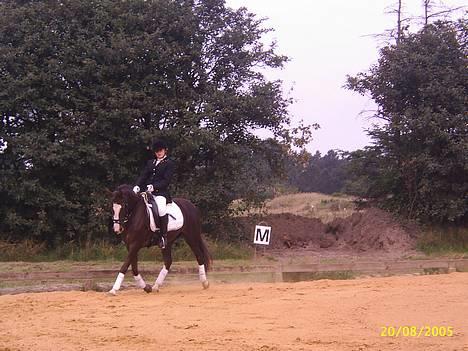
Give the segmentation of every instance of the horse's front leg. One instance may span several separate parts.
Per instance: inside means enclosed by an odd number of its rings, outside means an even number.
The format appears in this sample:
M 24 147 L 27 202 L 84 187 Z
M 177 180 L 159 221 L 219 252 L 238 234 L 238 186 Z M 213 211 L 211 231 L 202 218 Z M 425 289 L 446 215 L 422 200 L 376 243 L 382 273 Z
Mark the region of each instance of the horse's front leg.
M 127 256 L 123 264 L 120 269 L 119 273 L 112 288 L 109 292 L 110 294 L 115 295 L 116 295 L 117 291 L 120 290 L 122 282 L 123 282 L 125 275 L 132 261 L 136 258 L 137 258 L 137 254 L 139 249 L 139 247 L 135 245 L 131 246 L 129 246 Z
M 144 280 L 139 273 L 138 268 L 138 251 L 137 253 L 133 258 L 131 262 L 132 270 L 134 277 L 135 282 L 137 287 L 143 289 L 144 289 L 145 292 L 149 293 L 152 291 L 152 287 L 148 284 L 146 284 Z
M 159 291 L 159 289 L 163 284 L 166 277 L 172 264 L 172 254 L 171 250 L 172 244 L 168 244 L 162 251 L 163 256 L 164 264 L 152 288 L 153 290 L 158 291 Z

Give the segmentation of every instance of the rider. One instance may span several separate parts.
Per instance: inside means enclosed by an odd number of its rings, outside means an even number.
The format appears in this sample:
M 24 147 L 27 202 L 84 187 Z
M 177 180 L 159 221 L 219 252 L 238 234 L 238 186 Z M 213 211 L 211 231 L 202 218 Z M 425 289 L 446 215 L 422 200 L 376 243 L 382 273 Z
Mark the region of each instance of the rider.
M 151 193 L 155 196 L 148 196 L 153 209 L 153 214 L 160 216 L 160 228 L 161 240 L 159 244 L 160 248 L 165 248 L 167 241 L 167 228 L 168 222 L 167 203 L 171 201 L 171 197 L 168 189 L 175 169 L 175 162 L 168 157 L 168 147 L 165 141 L 161 140 L 158 140 L 153 143 L 152 147 L 155 157 L 153 160 L 149 160 L 137 180 L 133 190 L 136 194 L 140 191 L 140 187 L 142 188 L 146 187 L 146 191 Z

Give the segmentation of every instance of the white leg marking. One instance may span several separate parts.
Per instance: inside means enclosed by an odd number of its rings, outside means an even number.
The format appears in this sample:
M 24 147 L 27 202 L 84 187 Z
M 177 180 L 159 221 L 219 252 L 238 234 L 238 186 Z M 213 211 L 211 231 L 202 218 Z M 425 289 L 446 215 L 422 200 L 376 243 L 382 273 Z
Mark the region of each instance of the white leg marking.
M 157 278 L 153 287 L 154 290 L 158 291 L 160 286 L 162 286 L 163 283 L 168 273 L 168 271 L 164 265 L 159 274 Z
M 201 282 L 203 282 L 207 280 L 206 274 L 205 267 L 204 265 L 199 265 L 199 278 Z
M 112 289 L 108 292 L 114 295 L 116 295 L 116 293 L 120 288 L 125 276 L 123 273 L 119 272 L 119 273 L 114 284 L 112 288 Z
M 201 282 L 204 289 L 206 289 L 209 287 L 209 283 L 207 279 L 205 268 L 205 266 L 203 265 L 199 265 L 199 278 Z
M 137 287 L 142 289 L 145 288 L 146 284 L 144 280 L 143 279 L 139 273 L 137 276 L 134 276 L 134 279 Z

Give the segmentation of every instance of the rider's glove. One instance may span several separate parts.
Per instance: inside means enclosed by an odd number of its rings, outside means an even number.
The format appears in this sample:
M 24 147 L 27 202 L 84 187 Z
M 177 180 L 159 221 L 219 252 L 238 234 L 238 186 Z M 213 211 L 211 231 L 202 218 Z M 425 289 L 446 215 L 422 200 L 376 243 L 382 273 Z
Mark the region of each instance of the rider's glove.
M 150 185 L 147 185 L 147 191 L 149 192 L 153 192 L 154 190 L 154 188 L 152 184 L 148 184 Z
M 133 192 L 137 194 L 139 191 L 140 193 L 140 187 L 138 186 L 134 186 L 133 191 Z

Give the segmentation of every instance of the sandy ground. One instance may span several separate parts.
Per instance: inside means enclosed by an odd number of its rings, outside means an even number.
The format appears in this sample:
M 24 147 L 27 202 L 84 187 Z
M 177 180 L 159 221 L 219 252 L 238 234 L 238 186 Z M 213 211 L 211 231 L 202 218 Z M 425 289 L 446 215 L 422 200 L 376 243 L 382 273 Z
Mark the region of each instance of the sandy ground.
M 244 350 L 468 350 L 468 273 L 454 273 L 445 275 L 374 278 L 340 281 L 323 280 L 310 282 L 265 284 L 253 283 L 212 285 L 207 291 L 197 284 L 167 286 L 158 293 L 147 294 L 133 289 L 122 291 L 115 297 L 100 292 L 57 292 L 0 296 L 0 350 Z M 409 336 L 389 337 L 381 336 L 382 327 L 415 326 L 418 330 L 421 326 L 452 327 L 454 335 L 450 337 L 424 336 Z

